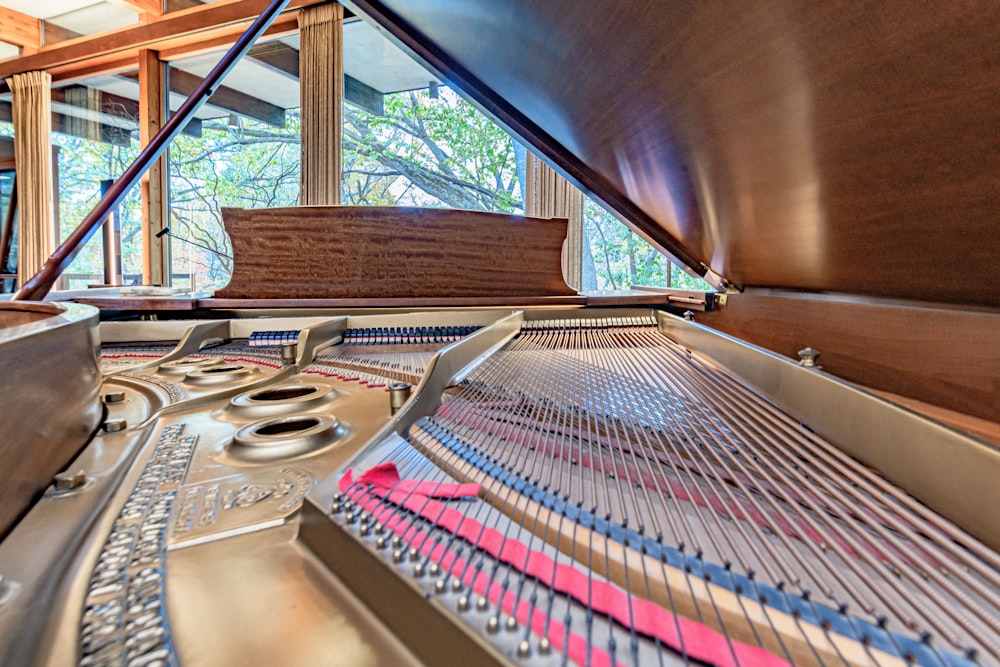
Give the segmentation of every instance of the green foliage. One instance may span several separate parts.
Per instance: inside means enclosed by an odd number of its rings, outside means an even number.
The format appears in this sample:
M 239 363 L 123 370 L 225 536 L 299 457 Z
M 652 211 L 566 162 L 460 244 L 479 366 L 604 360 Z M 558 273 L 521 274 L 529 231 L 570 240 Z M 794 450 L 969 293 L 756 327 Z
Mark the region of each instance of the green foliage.
M 712 290 L 711 286 L 701 279 L 690 275 L 663 255 L 590 198 L 585 200 L 584 215 L 585 239 L 589 244 L 594 258 L 598 289 L 624 289 L 634 285 L 669 287 L 697 290 Z
M 511 212 L 521 208 L 521 197 L 516 168 L 514 142 L 504 131 L 447 88 L 441 88 L 438 99 L 432 99 L 426 91 L 414 91 L 384 96 L 384 116 L 374 115 L 346 104 L 343 142 L 344 168 L 344 201 L 351 204 L 433 206 Z
M 179 136 L 170 147 L 170 225 L 172 234 L 211 248 L 224 255 L 231 255 L 229 241 L 222 224 L 221 207 L 259 208 L 297 205 L 299 201 L 300 159 L 300 121 L 297 109 L 286 111 L 284 127 L 278 128 L 243 118 L 230 125 L 227 119 L 203 121 L 201 137 Z M 227 284 L 232 270 L 231 260 L 175 240 L 172 244 L 173 272 L 191 275 L 197 289 L 217 289 Z M 175 279 L 176 284 L 183 285 L 185 281 Z

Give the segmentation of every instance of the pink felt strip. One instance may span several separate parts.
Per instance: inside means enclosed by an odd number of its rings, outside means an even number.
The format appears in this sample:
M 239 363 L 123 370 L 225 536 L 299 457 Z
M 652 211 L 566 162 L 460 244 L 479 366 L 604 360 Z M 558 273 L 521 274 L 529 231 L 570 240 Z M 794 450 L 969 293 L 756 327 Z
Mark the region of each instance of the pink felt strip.
M 376 495 L 408 510 L 462 538 L 496 558 L 559 592 L 570 596 L 601 614 L 612 617 L 625 627 L 631 627 L 642 634 L 657 638 L 668 646 L 704 662 L 729 667 L 740 665 L 784 666 L 790 664 L 762 648 L 729 639 L 708 626 L 676 615 L 648 600 L 633 597 L 610 583 L 594 579 L 569 564 L 556 562 L 549 556 L 501 533 L 427 496 L 404 492 L 393 487 L 373 484 L 368 488 Z M 383 464 L 375 478 L 389 480 L 398 477 L 394 464 Z M 341 492 L 347 492 L 355 483 L 349 469 L 340 480 Z
M 362 486 L 354 485 L 353 490 L 344 492 L 358 505 L 367 511 L 389 531 L 402 537 L 409 543 L 420 543 L 419 551 L 432 561 L 438 563 L 444 572 L 460 573 L 463 585 L 487 599 L 508 615 L 514 615 L 521 624 L 529 623 L 535 634 L 548 638 L 556 651 L 565 649 L 570 658 L 579 664 L 589 664 L 595 667 L 612 667 L 612 662 L 608 652 L 589 646 L 587 641 L 578 634 L 566 631 L 566 627 L 560 622 L 551 618 L 526 600 L 520 600 L 512 591 L 505 591 L 499 582 L 494 582 L 486 572 L 478 572 L 464 559 L 449 550 L 442 544 L 436 544 L 427 533 L 409 526 L 405 518 L 373 496 L 366 494 Z
M 373 467 L 364 473 L 355 482 L 359 484 L 370 484 L 386 489 L 433 498 L 456 499 L 466 497 L 477 497 L 481 486 L 475 483 L 452 483 L 412 480 L 402 480 L 394 463 L 388 462 Z

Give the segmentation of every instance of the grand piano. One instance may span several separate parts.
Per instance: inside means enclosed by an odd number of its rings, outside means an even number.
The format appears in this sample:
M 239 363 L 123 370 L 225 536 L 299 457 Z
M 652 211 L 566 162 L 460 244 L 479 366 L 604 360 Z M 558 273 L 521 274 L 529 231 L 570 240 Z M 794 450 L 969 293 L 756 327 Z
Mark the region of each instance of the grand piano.
M 0 428 L 0 664 L 7 665 L 788 665 L 1000 665 L 1000 239 L 996 219 L 1000 206 L 1000 11 L 990 2 L 930 4 L 799 0 L 579 3 L 467 0 L 354 0 L 347 5 L 451 84 L 672 259 L 712 283 L 717 291 L 636 290 L 621 294 L 577 294 L 560 280 L 559 262 L 566 221 L 467 212 L 319 207 L 226 212 L 236 262 L 232 283 L 213 297 L 184 301 L 65 294 L 1 304 L 0 352 L 5 412 Z M 460 231 L 473 220 L 486 232 L 474 239 Z

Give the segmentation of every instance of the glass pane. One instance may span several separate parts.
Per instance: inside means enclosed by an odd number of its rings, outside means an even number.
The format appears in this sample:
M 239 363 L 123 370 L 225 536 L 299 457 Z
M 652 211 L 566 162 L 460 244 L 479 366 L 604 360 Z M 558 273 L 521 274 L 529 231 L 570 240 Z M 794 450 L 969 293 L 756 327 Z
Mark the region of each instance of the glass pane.
M 56 213 L 61 243 L 100 201 L 102 183 L 117 179 L 138 154 L 138 83 L 123 75 L 102 77 L 54 89 L 52 98 L 54 158 L 57 166 L 54 183 L 58 191 Z M 121 232 L 123 278 L 126 284 L 141 282 L 142 263 L 140 187 L 136 186 L 118 208 Z M 104 283 L 103 236 L 98 231 L 83 248 L 63 275 L 66 289 L 79 289 Z
M 679 266 L 670 262 L 666 257 L 590 198 L 586 198 L 584 209 L 584 229 L 585 237 L 584 260 L 584 289 L 626 289 L 633 285 L 714 291 L 710 284 L 699 278 L 690 275 Z M 588 271 L 593 270 L 593 287 L 588 287 Z
M 170 219 L 173 286 L 207 291 L 225 286 L 231 274 L 230 245 L 223 227 L 220 209 L 225 206 L 249 208 L 293 206 L 299 203 L 300 179 L 298 53 L 293 40 L 275 40 L 258 44 L 229 74 L 211 102 L 200 109 L 195 120 L 170 148 Z M 184 95 L 205 76 L 225 53 L 225 49 L 170 63 L 171 109 L 175 109 L 185 100 Z

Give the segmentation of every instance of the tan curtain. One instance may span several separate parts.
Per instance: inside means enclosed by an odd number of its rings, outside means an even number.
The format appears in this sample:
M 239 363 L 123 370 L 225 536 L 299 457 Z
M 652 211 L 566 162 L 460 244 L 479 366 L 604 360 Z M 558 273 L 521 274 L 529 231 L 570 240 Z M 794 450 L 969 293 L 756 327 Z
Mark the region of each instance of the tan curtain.
M 341 174 L 342 170 L 341 133 L 343 114 L 343 7 L 336 2 L 302 9 L 299 14 L 300 43 L 301 183 L 301 204 L 307 205 L 341 204 Z
M 12 98 L 19 215 L 18 256 L 18 284 L 22 285 L 37 272 L 56 248 L 58 237 L 54 216 L 52 184 L 51 99 L 51 77 L 48 73 L 35 71 L 14 75 L 6 80 L 12 92 Z
M 527 156 L 526 170 L 525 209 L 526 215 L 538 217 L 564 217 L 569 219 L 567 237 L 564 247 L 562 262 L 563 275 L 568 285 L 578 291 L 582 287 L 583 223 L 583 193 L 576 188 L 551 168 L 529 152 Z

